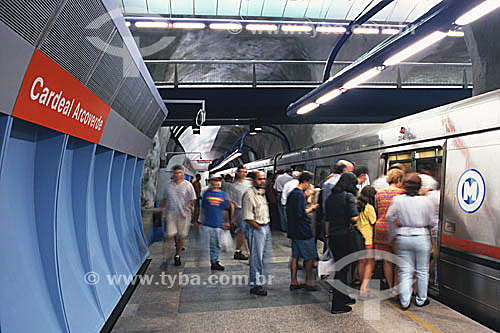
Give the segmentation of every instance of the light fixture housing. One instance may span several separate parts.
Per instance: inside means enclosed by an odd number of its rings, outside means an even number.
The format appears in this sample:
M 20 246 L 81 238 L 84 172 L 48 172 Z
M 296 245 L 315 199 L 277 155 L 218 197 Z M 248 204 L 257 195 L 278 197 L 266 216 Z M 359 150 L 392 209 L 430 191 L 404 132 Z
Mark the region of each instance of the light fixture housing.
M 464 33 L 463 31 L 450 30 L 447 35 L 449 36 L 447 37 L 464 37 Z
M 229 23 L 211 23 L 209 24 L 209 28 L 213 30 L 223 30 L 238 31 L 242 30 L 242 24 L 233 22 Z
M 353 29 L 352 30 L 353 34 L 379 34 L 380 31 L 379 28 L 373 27 L 357 27 Z
M 219 169 L 220 169 L 235 159 L 243 155 L 242 154 L 239 150 L 238 150 L 236 150 L 232 153 L 221 162 L 221 163 L 210 170 L 208 171 L 211 172 L 215 171 Z
M 306 114 L 314 110 L 320 106 L 320 104 L 315 103 L 311 102 L 299 108 L 296 112 L 299 116 L 300 115 Z
M 346 32 L 347 30 L 345 27 L 341 26 L 332 26 L 325 25 L 321 26 L 317 26 L 316 28 L 316 31 L 322 33 L 329 33 L 342 34 Z
M 458 18 L 455 22 L 455 24 L 460 25 L 467 25 L 490 13 L 500 7 L 500 1 L 496 0 L 486 0 L 480 4 L 470 10 Z
M 342 94 L 344 92 L 340 89 L 336 88 L 323 95 L 317 99 L 316 99 L 315 103 L 318 104 L 325 104 L 329 102 Z
M 443 39 L 448 35 L 446 33 L 439 31 L 435 31 L 411 45 L 387 59 L 384 63 L 385 66 L 392 66 L 397 64 L 405 60 L 427 48 Z
M 274 31 L 278 30 L 278 26 L 275 24 L 247 24 L 246 27 L 247 30 L 252 31 Z
M 199 22 L 174 22 L 173 24 L 173 28 L 176 29 L 203 29 L 206 27 L 205 23 Z
M 308 25 L 283 25 L 282 24 L 281 29 L 283 32 L 309 32 L 313 30 L 313 27 Z
M 400 33 L 401 31 L 400 29 L 394 28 L 385 28 L 381 30 L 381 33 L 384 35 L 396 35 Z
M 378 75 L 385 68 L 382 66 L 378 66 L 380 67 L 375 67 L 367 71 L 352 79 L 343 85 L 343 88 L 347 90 L 355 88 L 364 83 L 368 81 Z
M 166 21 L 138 21 L 134 24 L 136 28 L 144 28 L 163 29 L 170 28 L 172 24 Z

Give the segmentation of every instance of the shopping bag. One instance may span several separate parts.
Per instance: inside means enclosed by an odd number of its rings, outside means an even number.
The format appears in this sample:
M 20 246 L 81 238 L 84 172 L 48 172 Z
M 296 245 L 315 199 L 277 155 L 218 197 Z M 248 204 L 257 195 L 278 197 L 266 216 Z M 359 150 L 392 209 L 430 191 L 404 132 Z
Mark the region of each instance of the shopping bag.
M 153 221 L 152 226 L 149 233 L 149 245 L 150 245 L 156 242 L 165 241 L 166 237 L 162 221 L 162 213 L 160 212 L 154 212 L 153 215 Z
M 234 243 L 231 234 L 230 230 L 222 230 L 219 234 L 219 243 L 222 251 L 225 252 L 232 253 L 234 250 Z
M 330 275 L 334 273 L 335 272 L 335 268 L 334 259 L 330 251 L 328 250 L 326 251 L 325 251 L 321 258 L 322 259 L 318 261 L 317 272 L 318 270 L 318 276 L 320 279 Z

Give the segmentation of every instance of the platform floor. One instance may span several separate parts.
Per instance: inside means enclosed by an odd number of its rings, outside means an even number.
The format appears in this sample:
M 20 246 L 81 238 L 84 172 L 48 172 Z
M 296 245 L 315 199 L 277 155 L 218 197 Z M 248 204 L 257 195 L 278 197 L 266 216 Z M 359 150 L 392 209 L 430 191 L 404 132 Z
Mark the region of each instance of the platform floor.
M 336 315 L 330 314 L 331 295 L 328 291 L 328 281 L 316 281 L 321 287 L 318 292 L 292 291 L 288 289 L 290 281 L 288 263 L 291 250 L 287 245 L 288 241 L 282 232 L 273 232 L 273 252 L 269 275 L 274 275 L 272 286 L 268 287 L 268 296 L 262 297 L 249 294 L 249 286 L 239 285 L 239 277 L 234 278 L 237 285 L 210 285 L 208 278 L 215 274 L 219 280 L 223 274 L 231 279 L 235 276 L 248 274 L 248 263 L 232 260 L 232 254 L 222 254 L 221 262 L 227 269 L 223 272 L 211 272 L 207 261 L 201 259 L 199 231 L 192 228 L 186 243 L 186 249 L 182 258 L 182 266 L 175 268 L 171 262 L 166 268 L 162 265 L 162 244 L 156 243 L 151 248 L 151 262 L 145 274 L 146 278 L 153 276 L 152 283 L 145 283 L 138 286 L 114 328 L 113 332 L 333 332 L 476 332 L 492 332 L 492 331 L 433 299 L 430 305 L 423 308 L 411 307 L 409 311 L 402 312 L 396 302 L 389 300 L 378 301 L 380 311 L 369 301 L 358 301 L 351 313 Z M 184 276 L 182 282 L 191 281 L 186 286 L 171 282 L 174 276 Z M 299 279 L 303 279 L 303 273 L 299 270 Z

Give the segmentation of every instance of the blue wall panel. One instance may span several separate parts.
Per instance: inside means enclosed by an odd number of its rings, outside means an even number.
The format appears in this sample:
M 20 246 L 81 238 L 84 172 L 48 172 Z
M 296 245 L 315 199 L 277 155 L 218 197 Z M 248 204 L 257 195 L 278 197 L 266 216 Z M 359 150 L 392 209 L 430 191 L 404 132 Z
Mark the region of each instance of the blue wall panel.
M 57 199 L 57 239 L 60 282 L 69 327 L 72 332 L 96 332 L 104 325 L 104 317 L 98 301 L 95 286 L 86 282 L 85 277 L 88 272 L 92 272 L 88 243 L 89 237 L 87 226 L 87 209 L 89 176 L 94 155 L 95 145 L 83 142 L 77 139 L 70 138 L 67 148 L 64 154 Z
M 104 148 L 98 147 L 95 157 L 94 176 L 94 186 L 96 214 L 100 232 L 100 236 L 103 248 L 107 254 L 107 257 L 111 259 L 113 275 L 129 275 L 131 272 L 126 261 L 119 239 L 119 231 L 116 229 L 112 210 L 111 187 L 111 180 L 112 168 L 114 157 L 114 151 Z M 127 287 L 124 281 L 120 280 L 119 288 L 122 294 Z
M 134 156 L 127 155 L 125 165 L 123 185 L 123 198 L 124 208 L 127 225 L 127 231 L 126 235 L 128 242 L 133 249 L 134 272 L 138 271 L 142 263 L 139 248 L 140 237 L 136 232 L 135 224 L 136 226 L 133 204 L 133 179 L 135 174 L 136 160 Z
M 135 229 L 140 238 L 138 241 L 140 253 L 141 261 L 142 263 L 149 255 L 149 251 L 145 237 L 142 220 L 141 203 L 141 192 L 142 176 L 144 165 L 144 160 L 140 159 L 137 159 L 134 177 L 133 184 L 133 196 L 132 200 L 133 214 L 135 214 Z
M 89 252 L 92 270 L 97 273 L 100 278 L 100 282 L 95 285 L 99 302 L 105 318 L 108 318 L 119 300 L 121 295 L 120 286 L 108 283 L 107 277 L 115 274 L 113 267 L 110 245 L 110 241 L 107 224 L 101 216 L 106 216 L 105 212 L 98 211 L 96 203 L 96 162 L 97 158 L 96 151 L 101 151 L 98 146 L 93 152 L 92 163 L 90 170 L 88 185 L 89 185 L 89 194 L 87 203 L 88 225 L 88 234 Z M 106 199 L 104 198 L 100 206 L 101 208 L 105 208 Z M 112 155 L 112 152 L 108 151 L 108 155 Z M 110 165 L 108 165 L 108 170 L 110 169 Z M 110 157 L 107 161 L 111 161 Z M 102 173 L 98 172 L 99 176 Z
M 125 154 L 115 152 L 115 155 L 113 161 L 111 176 L 111 200 L 113 216 L 116 230 L 117 230 L 120 244 L 130 271 L 133 275 L 138 271 L 137 263 L 134 252 L 136 247 L 130 239 L 130 232 L 126 216 L 123 197 L 124 187 L 124 179 L 126 159 L 127 155 Z
M 2 216 L 0 223 L 0 243 L 2 247 L 0 254 L 0 266 L 2 270 L 0 277 L 1 320 L 3 330 L 7 332 L 36 332 L 42 329 L 48 332 L 68 332 L 64 310 L 59 289 L 59 279 L 56 260 L 55 231 L 55 203 L 57 183 L 63 149 L 66 142 L 65 136 L 17 119 L 13 122 L 11 132 L 6 146 L 0 178 L 0 209 Z
M 2 247 L 0 254 L 0 332 L 99 332 L 128 286 L 124 278 L 115 283 L 109 283 L 108 279 L 122 275 L 127 277 L 136 273 L 149 254 L 142 226 L 140 194 L 142 173 L 144 161 L 19 119 L 0 114 L 0 243 Z M 88 272 L 96 272 L 101 279 L 96 284 L 86 283 L 85 277 Z

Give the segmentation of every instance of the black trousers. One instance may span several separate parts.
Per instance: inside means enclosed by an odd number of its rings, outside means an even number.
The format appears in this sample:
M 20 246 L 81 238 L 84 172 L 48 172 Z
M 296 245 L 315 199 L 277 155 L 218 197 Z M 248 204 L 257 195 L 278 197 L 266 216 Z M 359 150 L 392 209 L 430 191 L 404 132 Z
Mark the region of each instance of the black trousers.
M 348 269 L 350 265 L 345 265 L 341 270 L 336 272 L 334 282 L 334 288 L 332 304 L 332 309 L 339 309 L 346 305 L 349 299 L 349 296 L 343 292 L 347 285 L 347 277 Z M 349 251 L 349 239 L 348 235 L 330 235 L 329 238 L 331 249 L 334 259 L 336 263 L 338 262 L 343 258 L 350 254 Z

